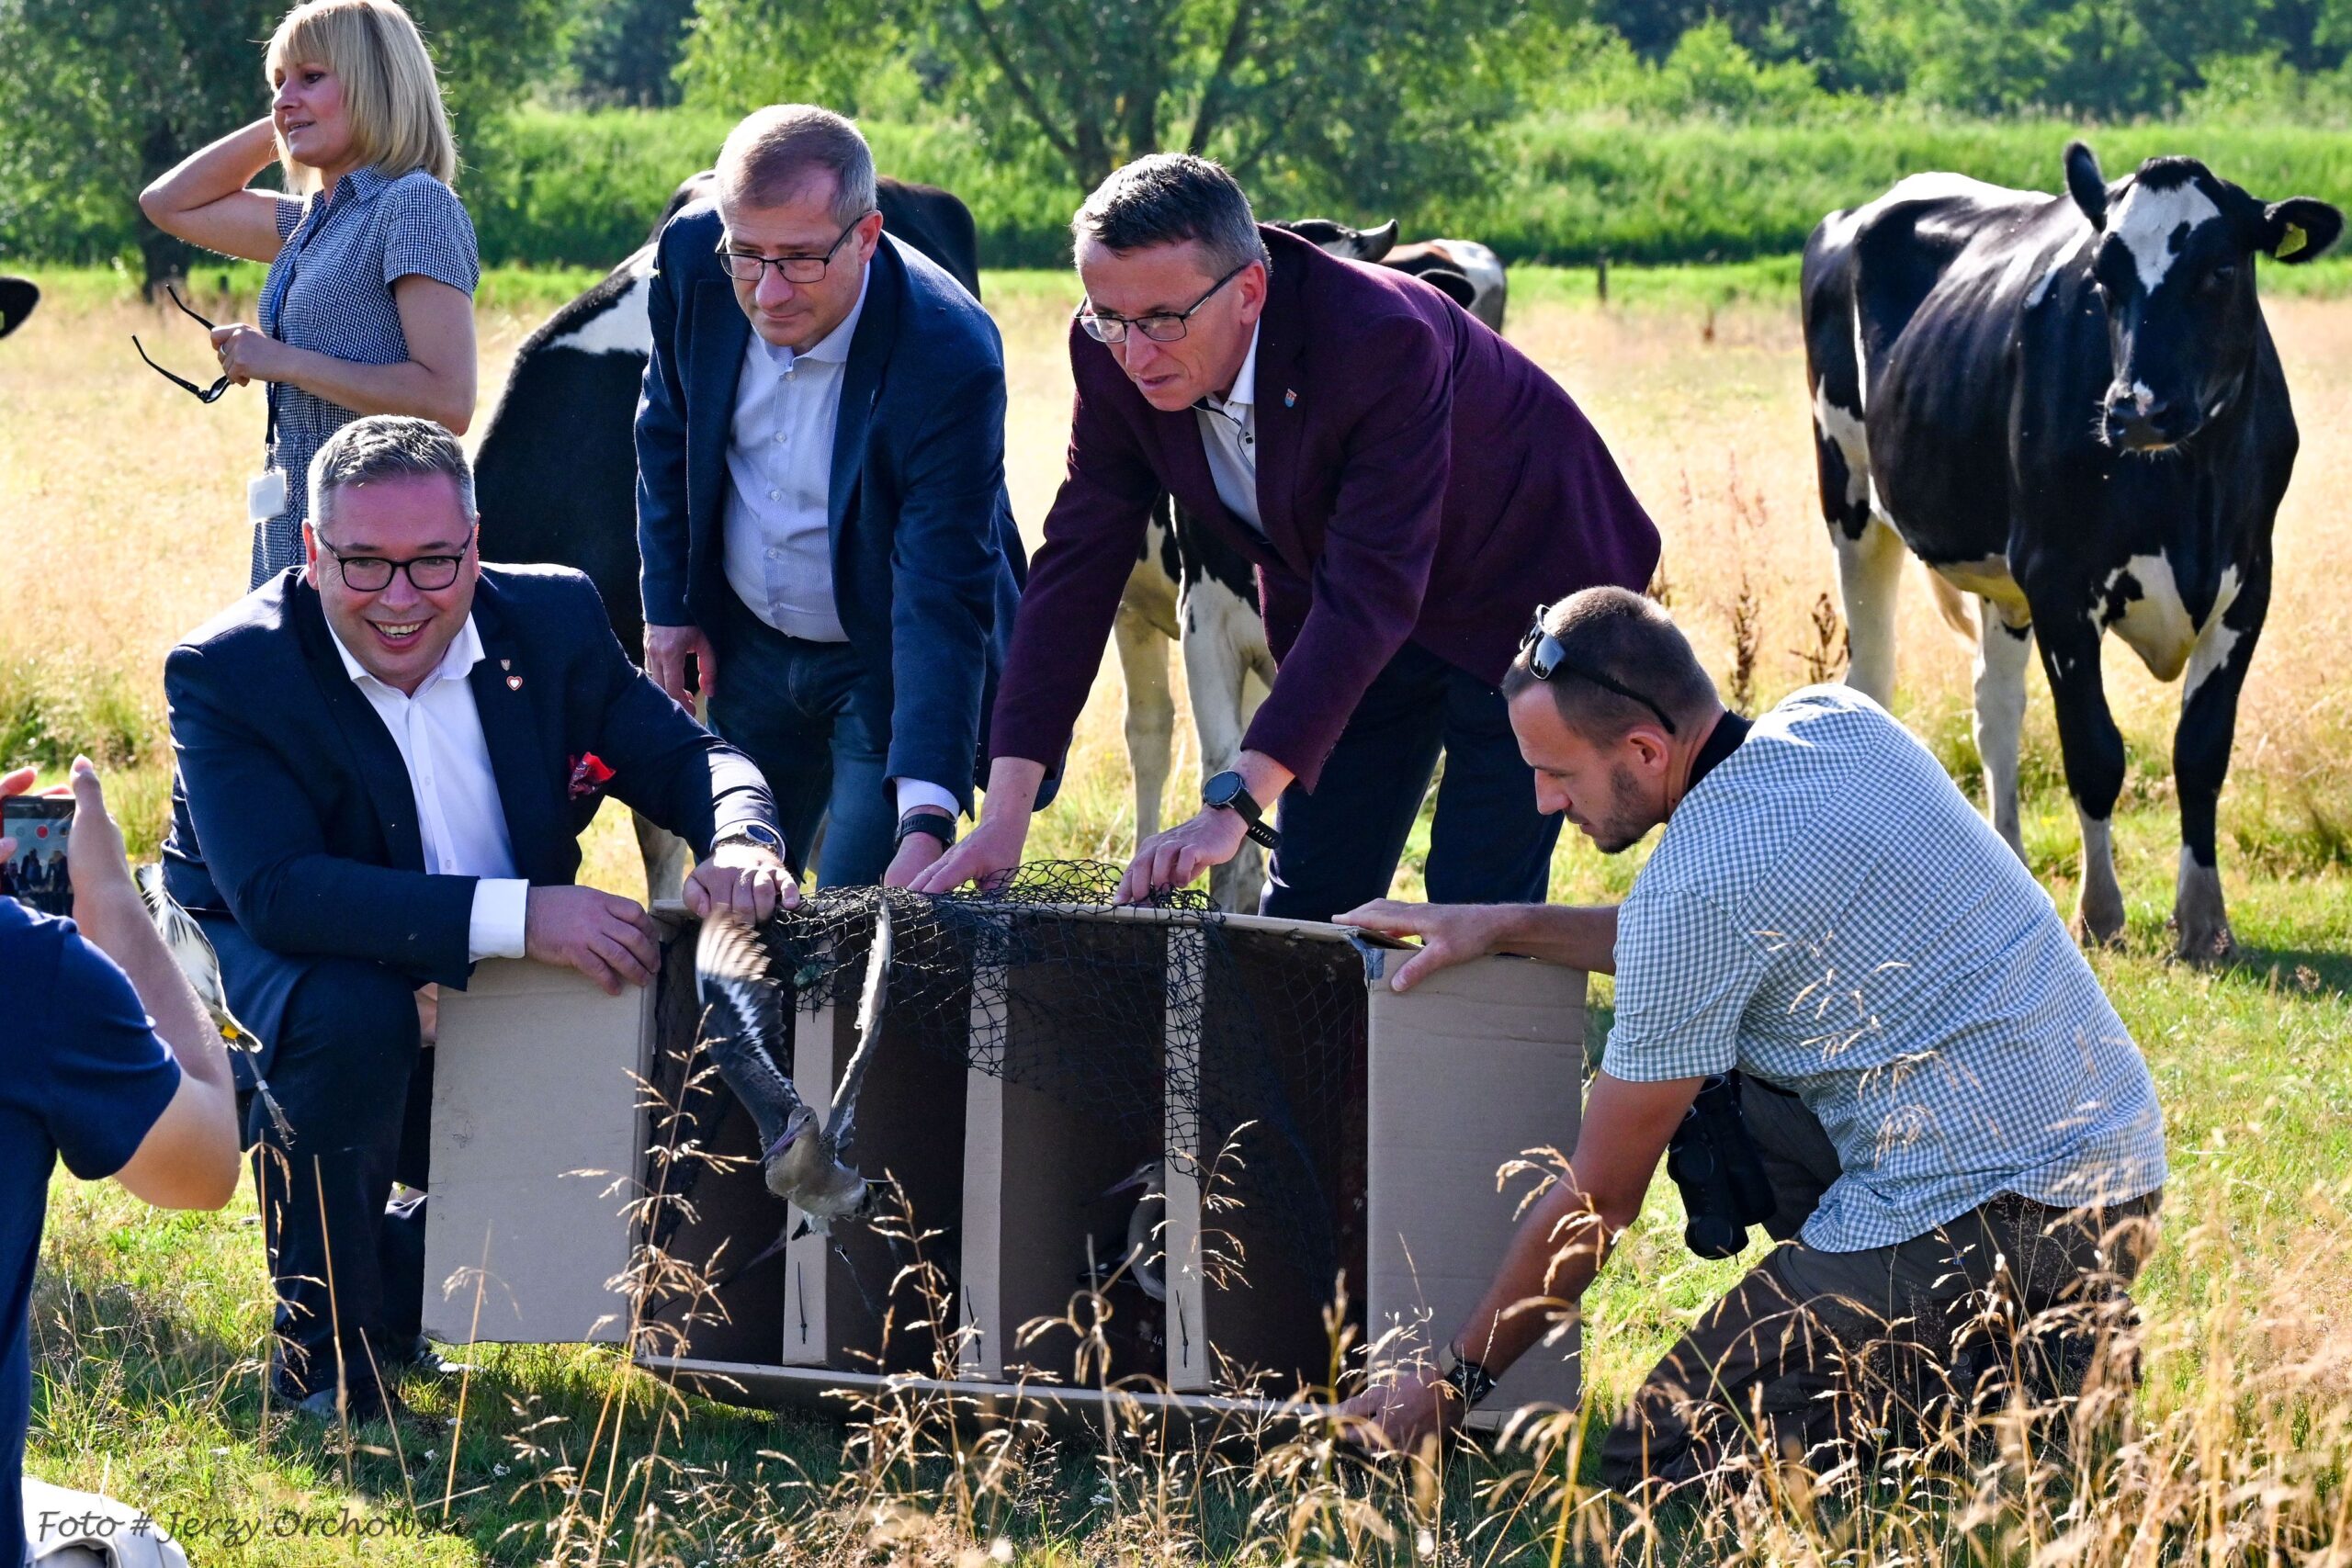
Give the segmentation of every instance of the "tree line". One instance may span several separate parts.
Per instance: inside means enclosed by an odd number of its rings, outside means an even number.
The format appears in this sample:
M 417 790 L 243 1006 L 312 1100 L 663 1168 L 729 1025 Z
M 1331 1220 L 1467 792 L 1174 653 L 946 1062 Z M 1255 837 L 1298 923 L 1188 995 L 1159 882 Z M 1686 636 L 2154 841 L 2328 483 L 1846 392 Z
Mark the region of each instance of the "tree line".
M 2101 123 L 2160 117 L 2340 126 L 2352 101 L 2352 0 L 412 0 L 439 63 L 468 161 L 467 186 L 525 208 L 565 177 L 539 165 L 555 110 L 682 106 L 709 120 L 771 100 L 812 98 L 883 125 L 921 129 L 936 164 L 984 166 L 993 182 L 1052 191 L 1054 206 L 1141 152 L 1180 148 L 1216 155 L 1287 209 L 1377 215 L 1456 208 L 1463 194 L 1521 177 L 1527 145 L 1556 147 L 1571 127 L 1647 121 L 1750 126 L 2043 116 Z M 0 254 L 76 260 L 134 255 L 150 280 L 185 268 L 188 254 L 140 220 L 131 197 L 146 181 L 208 140 L 266 111 L 261 50 L 284 0 L 0 0 Z M 1038 220 L 1008 192 L 999 227 L 1027 235 Z

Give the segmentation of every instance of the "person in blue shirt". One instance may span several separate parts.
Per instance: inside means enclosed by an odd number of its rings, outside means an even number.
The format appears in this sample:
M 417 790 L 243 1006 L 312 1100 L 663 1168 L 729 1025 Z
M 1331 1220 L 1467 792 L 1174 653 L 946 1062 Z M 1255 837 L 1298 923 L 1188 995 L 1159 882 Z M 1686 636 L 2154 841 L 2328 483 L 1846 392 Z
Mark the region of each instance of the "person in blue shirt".
M 40 1504 L 28 1507 L 22 1471 L 31 1391 L 29 1306 L 51 1172 L 57 1160 L 85 1181 L 112 1177 L 136 1196 L 164 1208 L 218 1209 L 234 1193 L 239 1164 L 232 1079 L 221 1042 L 153 927 L 130 875 L 120 834 L 107 813 L 98 777 L 86 760 L 76 759 L 71 783 L 76 806 L 66 860 L 75 898 L 72 920 L 34 914 L 15 899 L 0 898 L 0 1563 L 30 1562 L 33 1539 L 53 1546 L 69 1531 L 68 1520 L 112 1506 L 99 1499 L 42 1487 Z M 0 776 L 0 797 L 28 792 L 35 773 L 28 767 Z M 15 842 L 0 837 L 0 862 L 15 854 Z

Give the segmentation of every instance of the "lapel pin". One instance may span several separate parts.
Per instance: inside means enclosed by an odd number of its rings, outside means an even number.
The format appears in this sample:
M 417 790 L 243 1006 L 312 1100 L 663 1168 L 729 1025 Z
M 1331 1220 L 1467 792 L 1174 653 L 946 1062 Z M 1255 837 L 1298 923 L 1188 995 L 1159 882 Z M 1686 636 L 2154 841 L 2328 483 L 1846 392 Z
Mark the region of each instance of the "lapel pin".
M 506 683 L 510 690 L 519 692 L 523 684 L 523 678 L 516 675 L 509 675 Z
M 511 659 L 503 658 L 499 660 L 502 671 L 507 671 L 511 670 Z
M 1295 407 L 1297 400 L 1297 392 L 1294 389 L 1286 389 L 1283 400 L 1285 408 Z

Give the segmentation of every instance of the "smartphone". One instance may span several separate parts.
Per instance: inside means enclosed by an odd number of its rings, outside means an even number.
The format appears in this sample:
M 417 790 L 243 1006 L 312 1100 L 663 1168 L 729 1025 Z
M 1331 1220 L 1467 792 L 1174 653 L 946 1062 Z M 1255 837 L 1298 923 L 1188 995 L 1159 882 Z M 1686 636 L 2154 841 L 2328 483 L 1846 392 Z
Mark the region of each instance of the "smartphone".
M 15 849 L 0 865 L 0 891 L 40 913 L 70 917 L 74 902 L 67 862 L 67 846 L 75 803 L 69 797 L 47 795 L 16 795 L 0 801 L 0 836 L 15 840 Z

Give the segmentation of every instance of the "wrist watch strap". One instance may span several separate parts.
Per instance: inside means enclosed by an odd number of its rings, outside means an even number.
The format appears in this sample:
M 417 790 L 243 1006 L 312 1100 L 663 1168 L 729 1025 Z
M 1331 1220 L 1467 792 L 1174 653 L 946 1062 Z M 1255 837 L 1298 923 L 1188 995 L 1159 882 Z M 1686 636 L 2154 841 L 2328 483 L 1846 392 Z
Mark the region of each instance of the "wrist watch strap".
M 1480 1362 L 1462 1357 L 1450 1343 L 1442 1352 L 1440 1360 L 1441 1376 L 1464 1400 L 1465 1408 L 1475 1409 L 1493 1392 L 1498 1381 Z
M 923 833 L 938 839 L 944 846 L 952 846 L 956 837 L 955 818 L 935 810 L 917 808 L 904 813 L 899 819 L 893 844 L 894 850 L 902 845 L 908 837 L 915 833 Z

